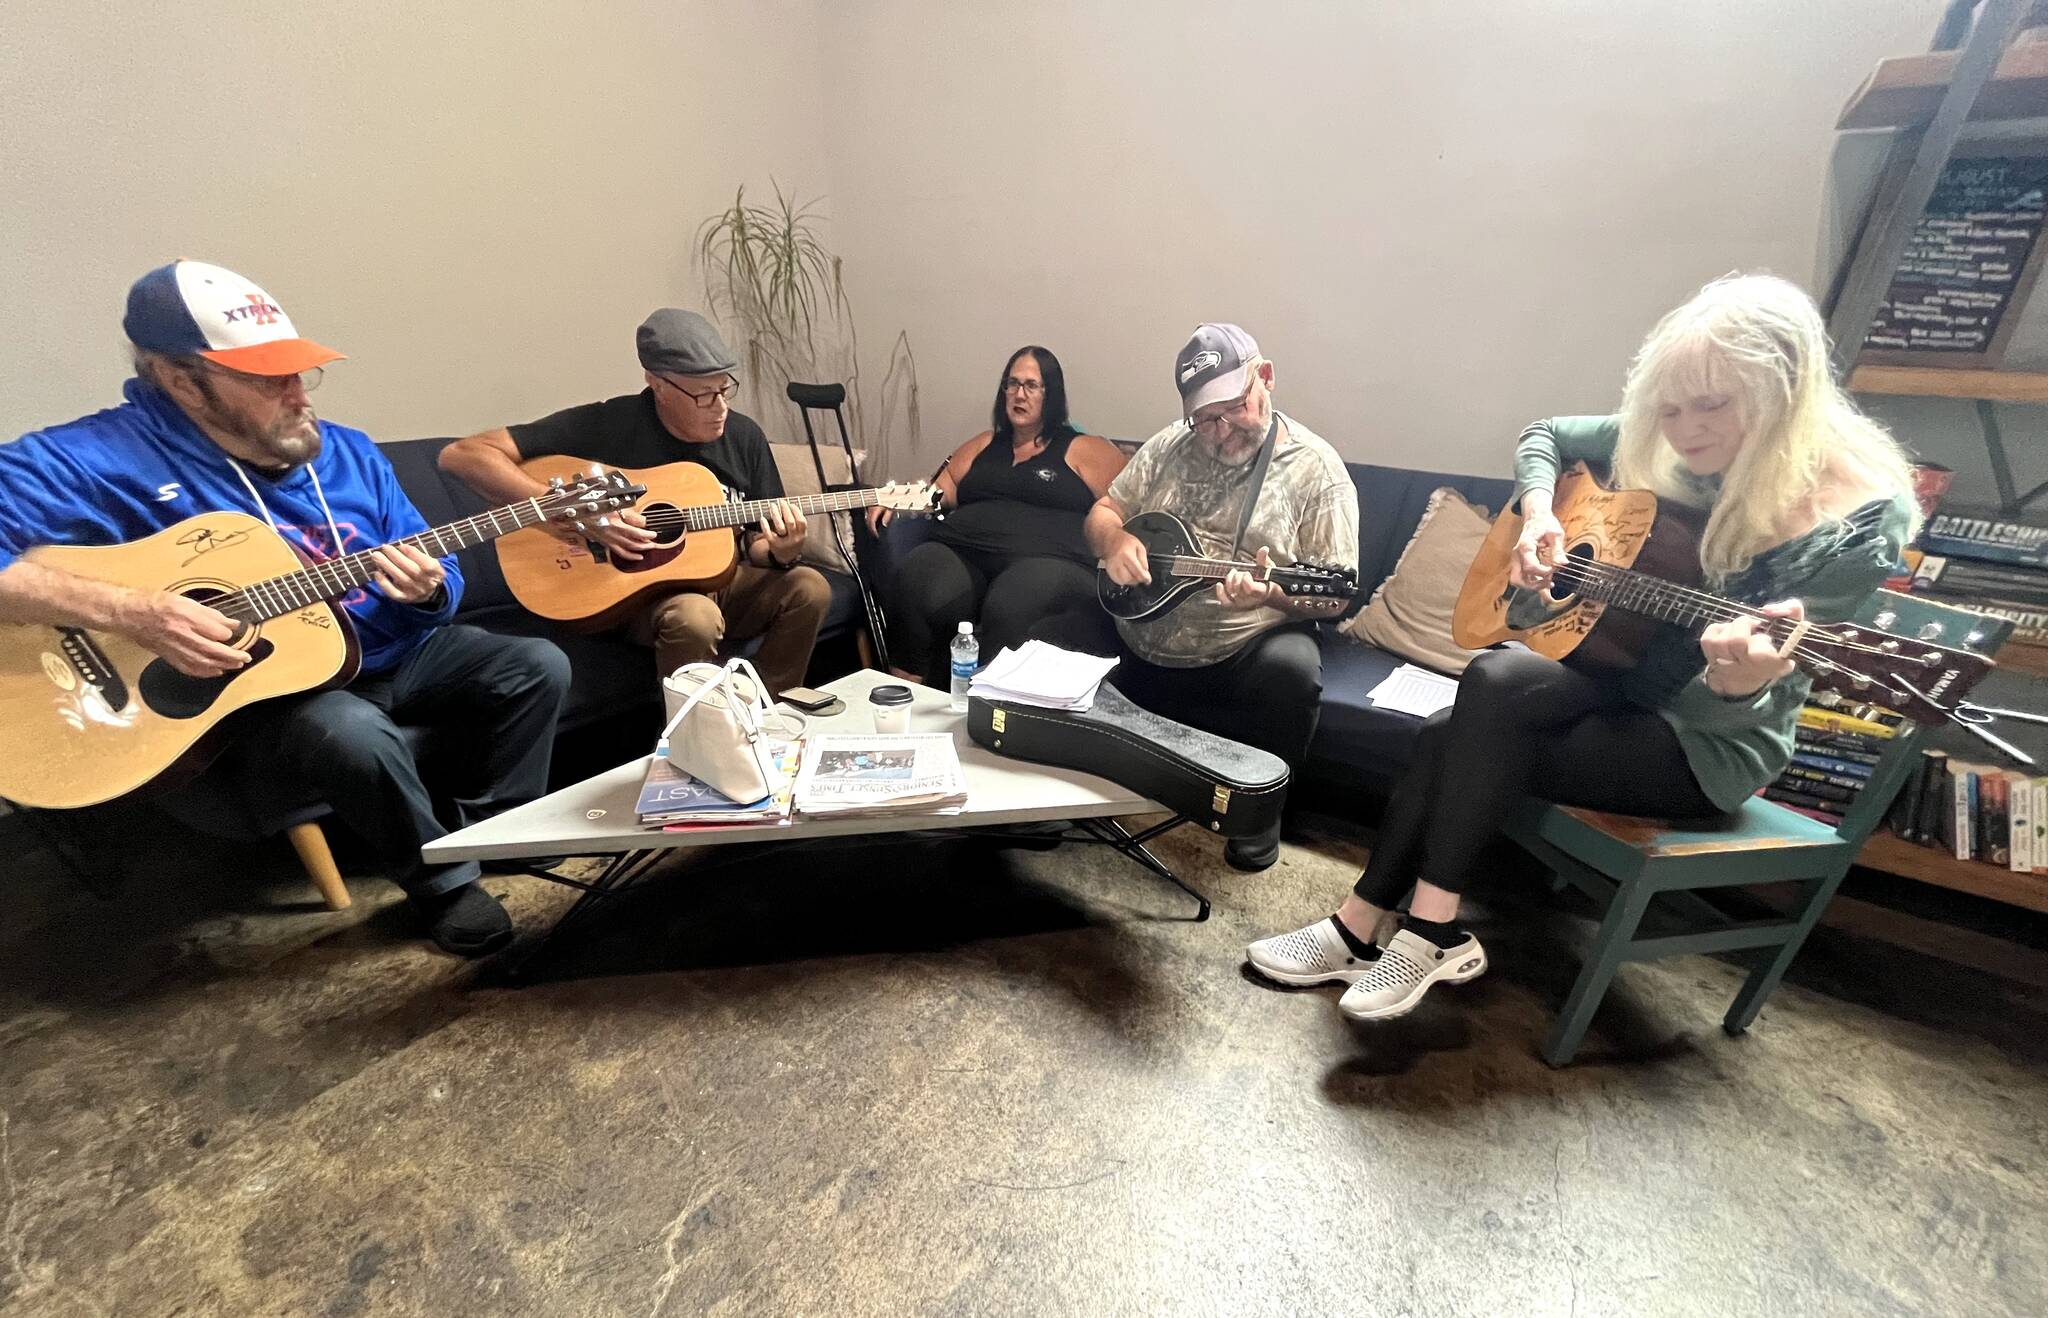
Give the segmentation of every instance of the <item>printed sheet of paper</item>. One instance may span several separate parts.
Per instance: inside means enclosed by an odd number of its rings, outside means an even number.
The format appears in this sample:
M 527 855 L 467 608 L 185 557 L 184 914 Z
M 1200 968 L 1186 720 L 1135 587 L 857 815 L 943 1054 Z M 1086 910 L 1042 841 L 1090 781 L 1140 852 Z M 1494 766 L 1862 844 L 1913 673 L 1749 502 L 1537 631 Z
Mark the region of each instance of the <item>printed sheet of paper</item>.
M 1403 664 L 1373 689 L 1368 695 L 1375 706 L 1425 718 L 1451 706 L 1456 698 L 1458 684 L 1456 680 L 1411 664 Z

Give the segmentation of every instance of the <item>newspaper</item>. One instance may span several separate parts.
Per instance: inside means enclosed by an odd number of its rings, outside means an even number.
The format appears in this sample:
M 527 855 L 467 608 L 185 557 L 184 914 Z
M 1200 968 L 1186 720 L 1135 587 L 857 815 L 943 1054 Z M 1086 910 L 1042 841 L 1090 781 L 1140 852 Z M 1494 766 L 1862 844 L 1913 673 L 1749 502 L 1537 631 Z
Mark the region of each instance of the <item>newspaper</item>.
M 775 773 L 771 794 L 755 802 L 734 802 L 687 773 L 662 754 L 650 757 L 636 806 L 637 819 L 643 826 L 672 828 L 683 825 L 709 826 L 742 823 L 787 822 L 790 813 L 793 783 L 799 764 L 799 744 L 793 741 L 776 740 L 771 743 Z
M 910 812 L 944 814 L 958 813 L 966 798 L 966 786 L 951 733 L 945 733 L 857 735 L 823 734 L 807 738 L 795 786 L 794 801 L 797 811 L 809 817 Z

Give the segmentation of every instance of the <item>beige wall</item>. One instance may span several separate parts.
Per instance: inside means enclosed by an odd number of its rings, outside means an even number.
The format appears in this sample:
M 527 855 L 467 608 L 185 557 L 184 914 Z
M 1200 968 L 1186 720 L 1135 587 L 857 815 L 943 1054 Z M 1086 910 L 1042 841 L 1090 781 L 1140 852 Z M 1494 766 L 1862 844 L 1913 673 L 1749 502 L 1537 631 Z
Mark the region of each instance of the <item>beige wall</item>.
M 359 0 L 329 10 L 239 1 L 177 11 L 132 5 L 14 6 L 0 57 L 4 249 L 12 260 L 0 322 L 0 436 L 111 402 L 124 369 L 118 325 L 123 289 L 141 269 L 180 253 L 226 263 L 264 282 L 308 332 L 352 353 L 317 399 L 324 413 L 386 438 L 465 431 L 636 385 L 630 330 L 659 301 L 701 302 L 687 253 L 693 226 L 740 182 L 824 193 L 870 349 L 907 327 L 918 356 L 926 437 L 912 472 L 982 425 L 1003 355 L 1026 340 L 1050 344 L 1067 363 L 1078 417 L 1113 436 L 1142 436 L 1175 413 L 1170 356 L 1197 319 L 1238 319 L 1279 363 L 1283 403 L 1353 457 L 1465 471 L 1498 471 L 1515 430 L 1531 416 L 1612 406 L 1630 350 L 1655 316 L 1704 280 L 1737 266 L 1811 275 L 1837 107 L 1876 58 L 1924 46 L 1941 0 L 1507 0 L 1480 6 L 1446 0 L 1049 0 L 1031 8 L 982 0 L 761 0 L 747 5 L 539 0 L 456 7 Z
M 1030 339 L 1051 345 L 1067 366 L 1077 417 L 1115 436 L 1142 436 L 1177 414 L 1170 358 L 1199 319 L 1239 320 L 1278 364 L 1283 404 L 1353 457 L 1438 469 L 1499 471 L 1518 427 L 1533 416 L 1611 408 L 1632 348 L 1657 315 L 1704 281 L 1738 266 L 1810 276 L 1835 112 L 1879 56 L 1925 48 L 1941 0 L 1525 0 L 1479 5 L 1445 0 L 1279 1 L 1258 7 L 1218 0 L 1048 0 L 1036 6 L 880 0 L 833 11 L 841 68 L 830 134 L 842 235 L 867 323 L 909 328 L 920 362 L 928 449 L 935 453 L 982 426 L 1005 353 Z
M 0 325 L 0 436 L 69 418 L 115 401 L 127 368 L 118 325 L 127 284 L 144 269 L 179 255 L 218 261 L 263 283 L 306 333 L 351 354 L 315 397 L 322 413 L 386 439 L 470 430 L 638 386 L 631 331 L 648 310 L 666 300 L 699 301 L 688 255 L 693 228 L 743 181 L 765 189 L 770 175 L 822 192 L 824 110 L 815 3 L 778 0 L 733 4 L 550 0 L 451 5 L 352 0 L 330 7 L 240 1 L 187 6 L 128 4 L 10 5 L 0 50 L 0 175 L 6 194 L 0 241 L 9 266 Z

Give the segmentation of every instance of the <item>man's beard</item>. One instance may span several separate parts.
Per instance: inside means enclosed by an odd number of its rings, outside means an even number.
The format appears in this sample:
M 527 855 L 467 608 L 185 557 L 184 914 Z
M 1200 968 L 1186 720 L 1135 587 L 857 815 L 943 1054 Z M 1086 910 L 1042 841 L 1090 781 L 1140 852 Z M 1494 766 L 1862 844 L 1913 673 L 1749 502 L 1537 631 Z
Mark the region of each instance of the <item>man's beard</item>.
M 266 460 L 266 464 L 291 468 L 309 463 L 321 453 L 323 444 L 314 411 L 309 406 L 286 414 L 266 426 L 256 426 L 244 420 L 226 415 L 224 410 L 216 410 L 214 422 L 250 446 Z
M 1214 442 L 1211 452 L 1217 460 L 1232 466 L 1242 465 L 1254 455 L 1271 425 L 1271 405 L 1269 400 L 1260 410 L 1262 414 L 1249 426 L 1232 425 L 1225 434 Z

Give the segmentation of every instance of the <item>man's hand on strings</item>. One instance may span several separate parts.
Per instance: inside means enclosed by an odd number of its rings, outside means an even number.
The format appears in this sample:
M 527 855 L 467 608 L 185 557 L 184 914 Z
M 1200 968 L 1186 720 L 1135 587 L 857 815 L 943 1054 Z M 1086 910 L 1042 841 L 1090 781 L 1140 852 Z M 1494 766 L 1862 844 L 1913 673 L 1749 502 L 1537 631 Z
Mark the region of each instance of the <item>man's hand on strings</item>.
M 384 595 L 397 602 L 412 605 L 421 605 L 433 598 L 443 585 L 444 570 L 440 562 L 409 543 L 397 541 L 371 551 L 371 559 L 376 565 L 372 575 L 374 581 Z
M 605 515 L 601 520 L 595 516 L 563 523 L 551 523 L 550 528 L 561 538 L 573 545 L 594 542 L 604 545 L 609 553 L 626 562 L 638 561 L 656 545 L 657 538 L 649 528 L 645 516 L 637 510 L 629 509 Z
M 1715 693 L 1732 699 L 1752 695 L 1793 672 L 1797 666 L 1789 655 L 1792 646 L 1770 634 L 1768 624 L 1776 620 L 1802 621 L 1805 617 L 1803 603 L 1795 599 L 1764 605 L 1760 610 L 1761 618 L 1744 616 L 1707 626 L 1699 641 L 1707 663 L 1705 682 Z
M 1227 573 L 1215 589 L 1217 600 L 1227 608 L 1246 610 L 1273 605 L 1282 594 L 1274 584 L 1260 576 L 1241 570 L 1234 570 Z M 1255 560 L 1262 575 L 1270 566 L 1270 555 L 1266 548 L 1260 547 Z

